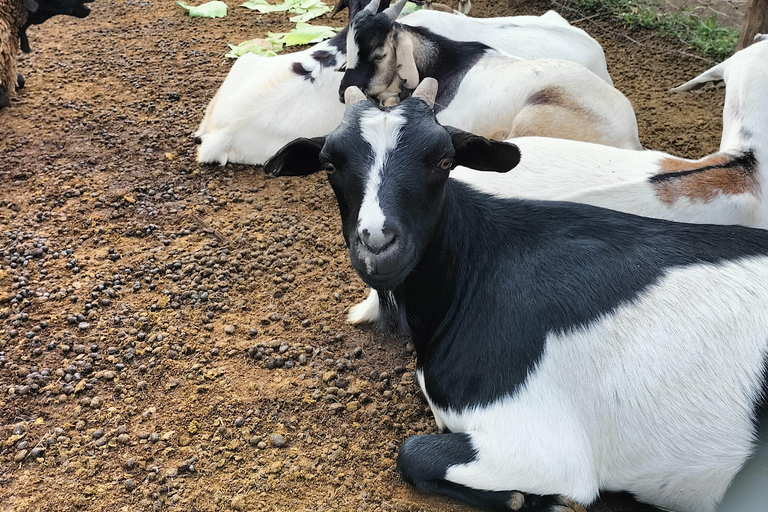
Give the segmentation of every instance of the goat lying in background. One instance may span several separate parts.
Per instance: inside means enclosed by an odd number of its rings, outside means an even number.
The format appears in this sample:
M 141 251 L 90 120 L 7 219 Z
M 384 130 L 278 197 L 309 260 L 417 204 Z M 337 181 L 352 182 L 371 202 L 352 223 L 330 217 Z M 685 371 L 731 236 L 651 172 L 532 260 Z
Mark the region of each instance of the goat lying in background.
M 439 125 L 432 110 L 437 83 L 426 78 L 409 99 L 384 112 L 355 88 L 347 90 L 348 108 L 342 124 L 326 137 L 296 140 L 279 151 L 264 168 L 275 176 L 305 175 L 325 169 L 337 198 L 352 265 L 367 285 L 391 294 L 412 336 L 417 354 L 416 377 L 443 434 L 412 436 L 400 448 L 396 467 L 404 480 L 422 490 L 443 494 L 486 510 L 566 512 L 593 501 L 601 489 L 629 491 L 642 501 L 677 512 L 712 512 L 733 478 L 753 451 L 756 435 L 768 422 L 768 232 L 736 226 L 694 225 L 647 218 L 581 204 L 496 198 L 448 177 L 456 164 L 482 171 L 509 172 L 520 160 L 519 148 Z
M 768 36 L 758 35 L 755 43 L 673 90 L 688 91 L 700 88 L 710 82 L 725 82 L 726 90 L 723 114 L 723 132 L 719 151 L 698 160 L 683 159 L 658 151 L 630 151 L 570 141 L 545 138 L 523 138 L 513 140 L 524 156 L 513 175 L 479 176 L 471 170 L 457 170 L 452 177 L 470 182 L 476 189 L 506 197 L 522 197 L 580 202 L 646 216 L 685 222 L 746 225 L 768 229 L 768 96 Z
M 417 85 L 420 77 L 435 77 L 441 84 L 435 110 L 440 122 L 486 137 L 496 139 L 524 136 L 545 136 L 591 142 L 628 149 L 641 149 L 635 115 L 631 103 L 624 95 L 580 64 L 565 60 L 523 60 L 497 51 L 484 44 L 463 42 L 436 34 L 429 28 L 408 26 L 394 21 L 407 0 L 402 1 L 380 13 L 375 13 L 378 0 L 374 0 L 351 21 L 347 39 L 347 67 L 339 91 L 341 98 L 348 86 L 356 86 L 385 106 L 394 106 Z
M 768 144 L 768 37 L 759 34 L 754 44 L 674 90 L 687 91 L 702 87 L 709 82 L 725 81 L 726 90 L 720 151 L 699 160 L 687 160 L 657 151 L 631 151 L 574 141 L 546 138 L 521 138 L 512 140 L 524 155 L 513 173 L 505 174 L 479 173 L 471 169 L 458 167 L 451 174 L 451 178 L 464 182 L 477 190 L 497 196 L 579 202 L 645 216 L 683 222 L 722 224 L 737 224 L 768 229 Z M 348 320 L 354 324 L 375 321 L 380 329 L 388 328 L 389 318 L 382 318 L 378 295 L 373 289 L 367 299 L 351 309 Z
M 238 59 L 208 106 L 194 139 L 199 145 L 197 157 L 199 162 L 224 164 L 228 162 L 261 165 L 278 150 L 296 137 L 313 137 L 327 134 L 335 128 L 342 119 L 344 109 L 337 99 L 342 73 L 337 72 L 346 62 L 346 29 L 332 39 L 303 51 L 269 58 L 248 54 Z M 596 73 L 602 72 L 609 81 L 603 51 L 599 44 L 582 30 L 572 27 L 553 10 L 539 17 L 531 16 L 496 18 L 478 21 L 471 18 L 430 11 L 418 11 L 401 19 L 404 24 L 429 28 L 433 32 L 468 42 L 474 41 L 527 58 L 555 57 L 576 58 L 591 65 Z M 350 19 L 354 19 L 364 3 L 360 0 L 354 0 L 350 3 L 341 3 L 336 7 L 350 5 Z M 384 9 L 389 2 L 384 0 L 378 8 Z

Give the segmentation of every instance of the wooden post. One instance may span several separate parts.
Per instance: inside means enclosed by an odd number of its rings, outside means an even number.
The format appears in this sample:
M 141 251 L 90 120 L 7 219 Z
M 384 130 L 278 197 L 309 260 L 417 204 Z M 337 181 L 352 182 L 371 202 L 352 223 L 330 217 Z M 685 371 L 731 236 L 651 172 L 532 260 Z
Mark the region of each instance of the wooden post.
M 736 50 L 742 49 L 753 43 L 753 39 L 757 33 L 768 33 L 768 0 L 749 0 Z

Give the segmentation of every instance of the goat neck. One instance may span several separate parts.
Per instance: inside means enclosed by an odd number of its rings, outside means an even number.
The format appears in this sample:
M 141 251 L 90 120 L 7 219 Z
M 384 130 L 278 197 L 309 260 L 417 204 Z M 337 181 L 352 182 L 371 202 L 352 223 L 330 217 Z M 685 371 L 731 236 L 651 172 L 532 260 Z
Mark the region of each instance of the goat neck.
M 768 84 L 768 40 L 753 45 L 720 64 L 722 77 L 726 84 L 726 91 L 723 115 L 723 131 L 720 148 L 721 152 L 734 155 L 743 155 L 751 153 L 755 160 L 758 184 L 764 195 L 768 189 L 768 107 L 768 86 L 763 84 Z M 763 217 L 768 219 L 768 201 L 763 201 Z

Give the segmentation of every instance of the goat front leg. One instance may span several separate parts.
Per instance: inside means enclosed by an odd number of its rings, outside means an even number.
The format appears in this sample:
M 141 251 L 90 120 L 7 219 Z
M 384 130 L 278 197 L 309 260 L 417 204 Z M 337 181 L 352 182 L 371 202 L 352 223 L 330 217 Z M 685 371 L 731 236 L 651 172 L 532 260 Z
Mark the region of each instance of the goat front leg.
M 570 499 L 557 495 L 538 495 L 512 490 L 495 491 L 478 489 L 450 479 L 449 471 L 452 467 L 470 464 L 476 461 L 478 456 L 477 451 L 472 441 L 472 435 L 467 433 L 452 433 L 446 434 L 413 436 L 404 442 L 398 454 L 397 467 L 400 477 L 406 482 L 425 492 L 440 494 L 464 502 L 480 509 L 492 512 L 508 511 L 529 512 L 585 512 L 583 507 Z

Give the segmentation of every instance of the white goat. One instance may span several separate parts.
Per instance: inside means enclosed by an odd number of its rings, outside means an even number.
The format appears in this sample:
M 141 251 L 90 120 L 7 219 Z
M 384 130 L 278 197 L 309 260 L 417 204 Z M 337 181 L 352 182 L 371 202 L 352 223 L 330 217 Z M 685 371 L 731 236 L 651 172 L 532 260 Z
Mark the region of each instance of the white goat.
M 764 196 L 768 181 L 768 46 L 767 36 L 757 36 L 756 43 L 673 90 L 688 91 L 703 87 L 706 83 L 724 81 L 726 85 L 722 138 L 719 151 L 698 160 L 683 159 L 658 151 L 631 151 L 571 141 L 536 137 L 514 139 L 524 157 L 515 171 L 506 175 L 482 175 L 468 169 L 457 169 L 451 177 L 470 183 L 478 189 L 504 197 L 519 197 L 580 202 L 645 216 L 685 222 L 746 225 L 768 229 L 768 201 Z
M 404 0 L 380 13 L 375 12 L 378 1 L 374 0 L 351 21 L 347 38 L 348 59 L 344 77 L 341 82 L 340 95 L 349 87 L 356 86 L 385 106 L 394 106 L 413 89 L 422 77 L 433 77 L 442 85 L 436 101 L 435 111 L 440 122 L 495 140 L 523 136 L 547 136 L 599 143 L 629 149 L 641 149 L 634 110 L 626 97 L 581 64 L 561 59 L 523 60 L 495 50 L 487 45 L 462 41 L 437 34 L 427 27 L 413 27 L 395 22 L 396 17 L 405 4 Z
M 459 166 L 451 172 L 451 178 L 465 182 L 476 189 L 496 196 L 580 202 L 640 215 L 682 222 L 722 224 L 740 224 L 753 227 L 768 228 L 768 202 L 764 192 L 768 186 L 768 83 L 768 37 L 758 35 L 754 44 L 675 89 L 682 92 L 697 89 L 709 82 L 726 81 L 726 91 L 720 151 L 699 160 L 687 160 L 657 151 L 633 151 L 568 140 L 534 137 L 511 139 L 521 150 L 521 163 L 507 174 L 483 173 Z M 372 290 L 367 299 L 350 310 L 348 321 L 353 324 L 378 321 L 380 316 L 378 294 Z
M 332 39 L 300 52 L 267 58 L 249 54 L 238 59 L 224 82 L 208 106 L 195 138 L 200 145 L 197 158 L 199 162 L 226 164 L 227 162 L 259 165 L 294 138 L 326 135 L 342 120 L 344 106 L 337 100 L 342 74 L 336 71 L 346 62 L 346 29 Z M 609 82 L 603 51 L 599 44 L 582 30 L 571 26 L 553 10 L 539 17 L 525 16 L 481 20 L 431 11 L 418 11 L 403 18 L 401 22 L 414 26 L 421 26 L 460 41 L 477 41 L 524 58 L 554 57 L 577 60 Z

